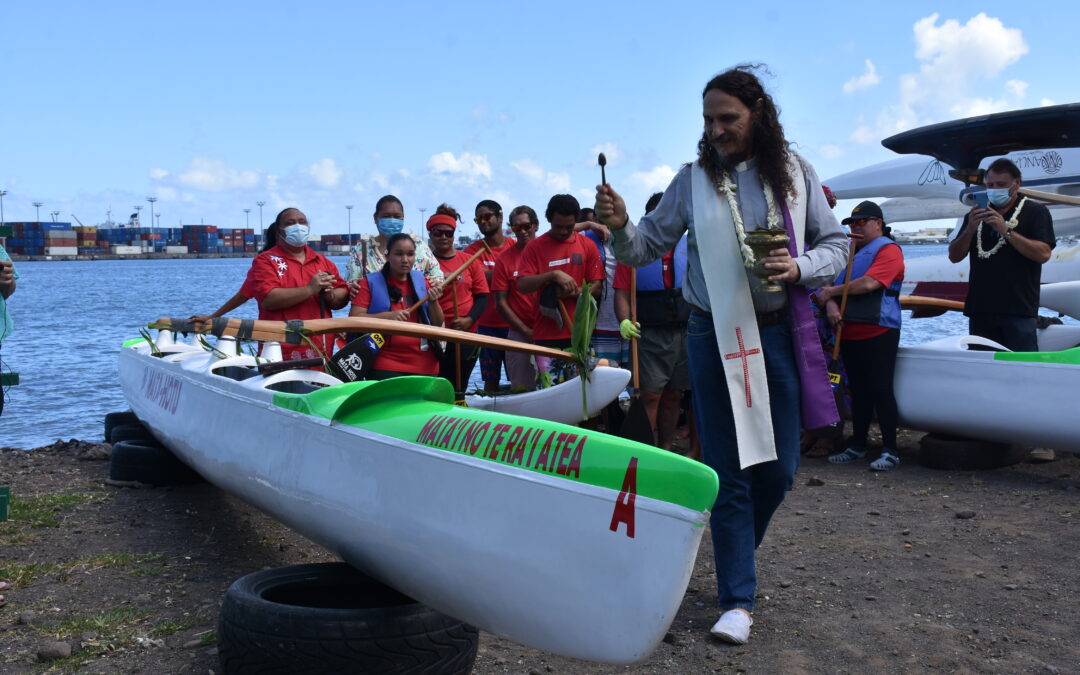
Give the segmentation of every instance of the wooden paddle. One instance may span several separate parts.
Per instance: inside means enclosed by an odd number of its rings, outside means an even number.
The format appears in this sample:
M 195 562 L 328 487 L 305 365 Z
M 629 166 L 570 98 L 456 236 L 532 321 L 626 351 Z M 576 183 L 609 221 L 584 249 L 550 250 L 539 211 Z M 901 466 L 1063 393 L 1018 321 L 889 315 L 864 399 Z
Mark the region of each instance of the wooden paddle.
M 619 435 L 625 438 L 649 445 L 655 445 L 657 440 L 650 420 L 640 395 L 639 362 L 638 346 L 637 339 L 630 340 L 632 373 L 634 392 L 631 398 L 631 403 L 620 429 Z M 631 268 L 630 293 L 631 314 L 630 318 L 632 322 L 637 323 L 636 280 L 637 272 L 636 268 Z
M 1049 192 L 1034 190 L 1022 187 L 1018 189 L 1019 193 L 1039 200 L 1071 205 L 1080 205 L 1080 197 Z
M 492 253 L 486 242 L 480 240 L 483 248 L 477 250 L 462 266 L 452 272 L 443 279 L 442 284 L 444 288 L 455 280 L 477 259 L 486 252 Z M 416 310 L 428 300 L 426 295 L 407 309 L 410 314 Z
M 841 374 L 841 364 L 839 358 L 843 324 L 843 316 L 846 306 L 851 280 L 851 275 L 855 250 L 854 239 L 857 235 L 849 234 L 849 255 L 847 263 L 844 283 L 842 288 L 840 308 L 840 322 L 836 325 L 834 345 L 828 369 L 828 374 L 836 398 L 838 410 L 841 409 L 842 398 L 840 394 Z
M 461 344 L 455 341 L 454 346 L 455 370 L 455 392 L 463 392 L 461 384 Z M 460 318 L 457 293 L 457 288 L 456 283 L 452 283 L 451 287 L 453 304 L 453 317 L 456 319 Z
M 942 313 L 949 310 L 956 311 L 963 311 L 966 303 L 958 301 L 925 296 L 903 295 L 898 298 L 902 309 L 930 308 L 941 309 Z
M 469 345 L 543 356 L 562 360 L 575 361 L 574 357 L 568 352 L 522 342 L 424 324 L 360 316 L 290 322 L 255 320 L 245 320 L 223 317 L 204 322 L 182 318 L 161 318 L 149 324 L 149 328 L 174 330 L 178 332 L 227 335 L 249 340 L 287 343 L 289 337 L 294 339 L 299 335 L 313 336 L 334 332 L 395 334 L 422 338 L 444 340 Z
M 558 307 L 562 316 L 567 329 L 572 333 L 573 331 L 573 321 L 568 312 L 562 299 L 561 298 L 557 298 Z

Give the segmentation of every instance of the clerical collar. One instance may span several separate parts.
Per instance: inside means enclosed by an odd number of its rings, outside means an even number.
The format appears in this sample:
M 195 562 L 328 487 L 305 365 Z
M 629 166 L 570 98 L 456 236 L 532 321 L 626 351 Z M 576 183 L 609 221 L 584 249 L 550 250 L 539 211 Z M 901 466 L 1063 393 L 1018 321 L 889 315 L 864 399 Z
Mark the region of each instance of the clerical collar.
M 747 171 L 757 169 L 757 164 L 756 157 L 752 157 L 736 164 L 734 166 L 735 171 L 742 173 Z

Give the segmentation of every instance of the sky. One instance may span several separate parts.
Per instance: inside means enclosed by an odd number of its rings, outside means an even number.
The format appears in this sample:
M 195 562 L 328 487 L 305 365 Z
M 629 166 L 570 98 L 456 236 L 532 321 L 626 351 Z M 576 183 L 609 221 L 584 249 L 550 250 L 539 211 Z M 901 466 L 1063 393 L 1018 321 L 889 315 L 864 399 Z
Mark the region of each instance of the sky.
M 701 89 L 713 75 L 741 62 L 767 63 L 766 86 L 780 107 L 787 137 L 824 179 L 895 157 L 879 141 L 904 129 L 978 114 L 1080 101 L 1072 68 L 1080 58 L 1075 26 L 1080 25 L 1080 3 L 1042 3 L 1040 12 L 1020 3 L 855 3 L 417 2 L 58 2 L 5 2 L 0 25 L 0 183 L 5 221 L 36 220 L 35 201 L 42 202 L 40 219 L 100 225 L 108 218 L 124 222 L 139 204 L 146 224 L 151 203 L 162 228 L 190 224 L 259 228 L 289 205 L 304 210 L 315 234 L 373 232 L 374 203 L 387 192 L 402 198 L 408 230 L 422 231 L 421 211 L 446 201 L 467 216 L 461 234 L 476 234 L 470 217 L 478 200 L 493 198 L 505 209 L 526 203 L 541 213 L 552 194 L 569 192 L 590 206 L 599 180 L 597 153 L 606 152 L 608 181 L 625 196 L 633 218 L 640 214 L 650 193 L 664 189 L 679 167 L 694 158 L 701 131 Z M 841 202 L 836 213 L 846 215 L 854 203 Z

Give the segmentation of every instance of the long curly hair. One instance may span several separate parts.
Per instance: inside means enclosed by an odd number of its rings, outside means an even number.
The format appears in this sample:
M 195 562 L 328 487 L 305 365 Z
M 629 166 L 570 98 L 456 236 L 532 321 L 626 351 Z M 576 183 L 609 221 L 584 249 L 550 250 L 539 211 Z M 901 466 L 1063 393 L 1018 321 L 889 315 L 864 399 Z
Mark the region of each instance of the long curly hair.
M 787 167 L 790 157 L 790 144 L 786 141 L 779 117 L 779 110 L 754 71 L 770 74 L 764 64 L 740 64 L 712 78 L 706 85 L 702 93 L 703 98 L 711 90 L 719 90 L 740 100 L 754 115 L 752 130 L 753 155 L 756 159 L 759 173 L 763 180 L 779 193 L 794 198 L 795 188 Z M 698 162 L 715 185 L 724 173 L 730 168 L 709 142 L 707 135 L 704 131 L 698 145 Z

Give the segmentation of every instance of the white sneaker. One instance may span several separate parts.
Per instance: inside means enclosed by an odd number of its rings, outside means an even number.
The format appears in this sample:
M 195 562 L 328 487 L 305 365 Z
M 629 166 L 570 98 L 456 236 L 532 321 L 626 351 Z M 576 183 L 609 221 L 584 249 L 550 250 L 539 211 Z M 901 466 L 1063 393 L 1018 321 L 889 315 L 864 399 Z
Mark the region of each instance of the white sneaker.
M 734 644 L 744 644 L 748 641 L 751 627 L 753 620 L 747 611 L 739 609 L 725 611 L 710 630 L 711 634 L 724 641 Z

